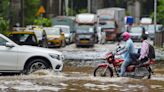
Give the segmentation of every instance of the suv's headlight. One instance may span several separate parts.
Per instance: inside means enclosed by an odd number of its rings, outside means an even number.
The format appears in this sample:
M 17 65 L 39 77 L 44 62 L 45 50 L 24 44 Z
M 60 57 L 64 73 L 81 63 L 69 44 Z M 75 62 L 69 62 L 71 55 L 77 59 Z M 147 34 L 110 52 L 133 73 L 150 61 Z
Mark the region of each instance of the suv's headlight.
M 54 54 L 49 54 L 50 57 L 56 59 L 60 60 L 60 55 Z

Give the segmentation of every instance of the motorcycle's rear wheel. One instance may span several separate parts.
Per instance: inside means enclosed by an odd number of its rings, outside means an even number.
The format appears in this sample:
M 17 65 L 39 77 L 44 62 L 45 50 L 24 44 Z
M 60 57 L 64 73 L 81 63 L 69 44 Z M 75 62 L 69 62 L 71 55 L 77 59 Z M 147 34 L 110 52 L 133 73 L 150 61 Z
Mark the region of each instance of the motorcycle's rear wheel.
M 94 76 L 101 77 L 113 77 L 113 69 L 112 71 L 111 67 L 107 67 L 99 66 L 96 68 L 95 68 L 94 72 Z

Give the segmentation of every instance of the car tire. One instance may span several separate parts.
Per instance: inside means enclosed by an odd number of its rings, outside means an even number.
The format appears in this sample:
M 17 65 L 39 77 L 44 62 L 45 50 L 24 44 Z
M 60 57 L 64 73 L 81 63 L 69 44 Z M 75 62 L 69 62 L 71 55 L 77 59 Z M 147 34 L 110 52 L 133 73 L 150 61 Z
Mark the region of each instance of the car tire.
M 41 59 L 37 58 L 39 59 L 32 59 L 29 63 L 28 62 L 24 71 L 24 74 L 28 74 L 34 72 L 38 70 L 45 69 L 51 69 L 51 66 L 45 61 L 47 60 Z

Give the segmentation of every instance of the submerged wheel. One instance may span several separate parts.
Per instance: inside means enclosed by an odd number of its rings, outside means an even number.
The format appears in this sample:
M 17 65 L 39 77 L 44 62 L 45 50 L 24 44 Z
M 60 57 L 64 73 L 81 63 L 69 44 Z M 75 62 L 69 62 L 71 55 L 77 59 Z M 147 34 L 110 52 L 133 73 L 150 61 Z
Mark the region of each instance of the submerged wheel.
M 105 77 L 113 77 L 113 71 L 109 66 L 106 70 L 106 67 L 104 67 L 98 66 L 94 71 L 94 76 Z
M 47 60 L 41 59 L 33 59 L 28 63 L 27 64 L 25 68 L 24 73 L 27 74 L 31 73 L 37 70 L 45 69 L 49 69 L 52 67 L 45 61 Z

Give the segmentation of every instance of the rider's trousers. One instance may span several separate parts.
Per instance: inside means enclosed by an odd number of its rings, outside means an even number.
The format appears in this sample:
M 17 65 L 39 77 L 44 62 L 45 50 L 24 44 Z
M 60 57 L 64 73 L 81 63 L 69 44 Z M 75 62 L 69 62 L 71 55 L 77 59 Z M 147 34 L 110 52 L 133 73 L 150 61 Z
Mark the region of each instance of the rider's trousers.
M 131 62 L 132 60 L 130 58 L 126 58 L 125 60 L 124 58 L 124 61 L 121 66 L 121 70 L 119 76 L 124 77 L 125 72 L 127 67 Z

